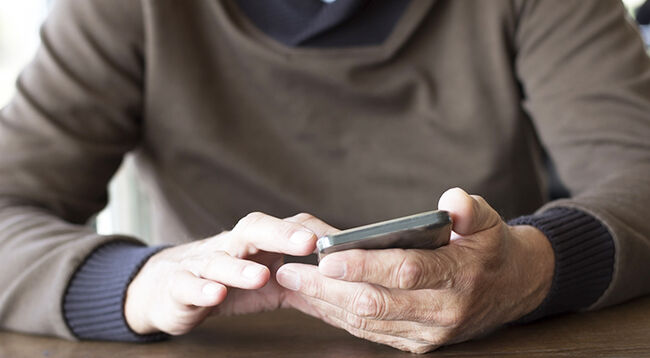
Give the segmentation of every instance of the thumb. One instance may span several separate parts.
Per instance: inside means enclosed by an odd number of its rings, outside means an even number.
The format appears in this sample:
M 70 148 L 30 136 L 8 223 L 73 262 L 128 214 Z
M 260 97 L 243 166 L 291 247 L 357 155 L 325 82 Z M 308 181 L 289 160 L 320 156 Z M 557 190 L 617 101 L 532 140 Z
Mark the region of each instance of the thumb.
M 453 231 L 460 235 L 470 235 L 493 227 L 501 223 L 501 218 L 498 214 L 482 197 L 475 195 L 470 195 L 460 188 L 451 188 L 441 195 L 438 205 L 438 209 L 448 211 L 453 221 Z

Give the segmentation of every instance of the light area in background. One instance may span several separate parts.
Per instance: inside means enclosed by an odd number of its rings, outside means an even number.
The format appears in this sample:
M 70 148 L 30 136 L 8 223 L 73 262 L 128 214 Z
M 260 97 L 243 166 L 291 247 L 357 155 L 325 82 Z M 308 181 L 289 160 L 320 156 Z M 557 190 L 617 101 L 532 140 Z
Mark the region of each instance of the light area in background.
M 129 155 L 127 155 L 121 167 L 109 185 L 109 195 L 110 199 L 109 203 L 105 209 L 97 215 L 96 222 L 96 228 L 98 233 L 106 235 L 111 234 L 121 234 L 133 236 L 151 244 L 152 238 L 151 215 L 151 204 L 139 181 L 133 158 Z
M 38 29 L 47 13 L 48 5 L 52 0 L 0 0 L 0 107 L 4 106 L 10 99 L 13 92 L 15 80 L 19 72 L 32 58 L 39 44 Z M 110 200 L 108 205 L 96 218 L 96 228 L 100 234 L 124 234 L 134 236 L 149 242 L 152 233 L 150 216 L 151 206 L 142 190 L 134 168 L 133 161 L 128 155 L 122 166 L 109 185 L 109 194 Z M 645 0 L 623 0 L 631 14 Z M 646 28 L 649 38 L 650 30 Z
M 637 8 L 644 3 L 645 0 L 623 0 L 623 2 L 626 6 L 631 12 L 635 9 Z
M 38 30 L 47 13 L 47 0 L 0 0 L 0 107 L 7 103 L 13 92 L 15 79 L 18 73 L 33 56 L 39 44 Z

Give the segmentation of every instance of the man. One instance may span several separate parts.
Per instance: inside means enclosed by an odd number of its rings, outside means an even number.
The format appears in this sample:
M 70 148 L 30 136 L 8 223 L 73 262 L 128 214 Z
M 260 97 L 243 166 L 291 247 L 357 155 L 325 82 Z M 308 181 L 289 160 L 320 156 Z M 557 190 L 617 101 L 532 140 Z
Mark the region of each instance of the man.
M 72 338 L 144 341 L 188 332 L 210 314 L 239 314 L 285 307 L 297 308 L 361 337 L 416 353 L 474 337 L 505 323 L 531 321 L 550 314 L 609 306 L 650 292 L 650 225 L 645 214 L 650 193 L 650 64 L 637 31 L 626 21 L 619 1 L 380 1 L 340 0 L 327 4 L 314 1 L 204 1 L 60 0 L 44 26 L 42 50 L 19 79 L 16 97 L 0 116 L 0 250 L 3 260 L 0 323 L 6 329 Z M 282 254 L 305 255 L 313 251 L 317 237 L 345 228 L 432 209 L 436 202 L 455 219 L 451 244 L 436 250 L 353 250 L 329 255 L 317 266 L 281 263 Z M 135 152 L 138 166 L 156 205 L 155 246 L 147 247 L 132 237 L 98 235 L 82 225 L 106 203 L 105 187 L 126 152 Z M 572 197 L 547 203 L 542 156 L 547 149 Z M 506 224 L 502 219 L 525 215 Z

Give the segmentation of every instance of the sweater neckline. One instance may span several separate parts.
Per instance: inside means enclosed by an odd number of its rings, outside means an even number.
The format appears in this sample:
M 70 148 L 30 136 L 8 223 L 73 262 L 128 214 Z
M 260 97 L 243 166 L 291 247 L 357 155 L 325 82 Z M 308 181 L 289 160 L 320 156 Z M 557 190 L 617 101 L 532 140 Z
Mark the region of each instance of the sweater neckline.
M 291 47 L 340 47 L 374 45 L 382 43 L 391 33 L 396 24 L 412 0 L 339 0 L 332 3 L 324 3 L 320 0 L 233 0 L 241 12 L 260 30 L 277 41 Z
M 332 62 L 359 62 L 359 58 L 363 58 L 363 61 L 378 61 L 388 58 L 400 48 L 420 25 L 432 6 L 438 0 L 423 0 L 411 1 L 400 18 L 395 25 L 391 33 L 383 43 L 375 45 L 369 45 L 338 47 L 293 47 L 282 44 L 260 30 L 251 21 L 232 0 L 225 1 L 213 1 L 214 9 L 221 26 L 225 26 L 227 31 L 238 45 L 247 47 L 252 51 L 261 51 L 272 54 L 283 59 L 298 57 L 303 58 L 322 58 Z

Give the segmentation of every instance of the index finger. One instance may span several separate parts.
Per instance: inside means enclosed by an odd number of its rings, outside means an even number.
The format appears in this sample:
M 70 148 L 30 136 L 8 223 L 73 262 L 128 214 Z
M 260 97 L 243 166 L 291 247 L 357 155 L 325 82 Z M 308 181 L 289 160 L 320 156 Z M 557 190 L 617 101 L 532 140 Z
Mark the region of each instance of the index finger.
M 332 253 L 323 258 L 319 264 L 319 272 L 328 277 L 346 281 L 371 283 L 388 288 L 407 289 L 411 290 L 418 289 L 443 289 L 452 287 L 456 273 L 459 267 L 459 262 L 452 257 L 447 246 L 434 250 L 397 249 L 367 250 L 355 249 Z
M 241 219 L 232 230 L 227 235 L 225 246 L 225 251 L 236 257 L 244 257 L 253 255 L 260 251 L 270 252 L 300 256 L 307 255 L 313 252 L 317 238 L 316 234 L 311 230 L 305 226 L 299 223 L 286 221 L 269 215 L 258 212 L 253 212 Z
M 454 305 L 456 301 L 448 291 L 417 290 L 413 291 L 390 289 L 366 283 L 350 282 L 332 279 L 319 274 L 317 268 L 312 265 L 289 263 L 281 267 L 276 274 L 276 279 L 279 284 L 286 288 L 304 295 L 332 304 L 360 317 L 382 320 L 391 320 L 425 322 L 438 321 L 444 319 L 447 311 L 446 307 Z
M 339 229 L 335 228 L 316 217 L 310 214 L 306 213 L 299 213 L 299 214 L 283 219 L 286 221 L 291 222 L 298 223 L 306 227 L 315 233 L 319 238 L 327 235 L 336 233 L 340 231 Z

